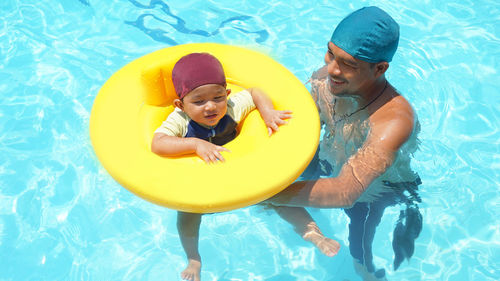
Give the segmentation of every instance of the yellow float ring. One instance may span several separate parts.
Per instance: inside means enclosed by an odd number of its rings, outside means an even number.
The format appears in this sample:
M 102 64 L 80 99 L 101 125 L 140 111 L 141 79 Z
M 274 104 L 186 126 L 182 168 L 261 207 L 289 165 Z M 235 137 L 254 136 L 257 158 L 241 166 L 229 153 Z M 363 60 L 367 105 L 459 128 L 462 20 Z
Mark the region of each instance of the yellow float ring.
M 116 181 L 136 195 L 149 201 L 169 208 L 188 212 L 205 213 L 226 211 L 251 205 L 267 199 L 287 187 L 303 172 L 314 155 L 319 141 L 320 125 L 317 109 L 305 86 L 283 66 L 267 56 L 244 48 L 212 43 L 198 43 L 169 47 L 146 55 L 128 64 L 111 76 L 98 93 L 93 105 L 90 120 L 90 136 L 96 155 L 104 167 Z M 229 87 L 235 93 L 244 88 L 257 87 L 263 90 L 269 95 L 277 109 L 293 110 L 293 118 L 276 133 L 269 137 L 264 123 L 256 110 L 250 113 L 241 125 L 240 132 L 236 139 L 224 145 L 232 152 L 224 153 L 225 163 L 207 164 L 195 155 L 172 158 L 158 156 L 151 152 L 150 147 L 154 131 L 173 109 L 172 102 L 175 97 L 171 76 L 172 67 L 182 56 L 193 52 L 208 52 L 220 60 L 224 68 Z

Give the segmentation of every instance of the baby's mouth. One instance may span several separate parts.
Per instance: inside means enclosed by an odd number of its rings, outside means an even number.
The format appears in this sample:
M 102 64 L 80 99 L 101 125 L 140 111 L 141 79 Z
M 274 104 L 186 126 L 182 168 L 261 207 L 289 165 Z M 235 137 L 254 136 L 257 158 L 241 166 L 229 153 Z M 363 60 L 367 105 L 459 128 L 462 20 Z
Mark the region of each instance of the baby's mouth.
M 205 118 L 210 119 L 215 119 L 217 116 L 216 112 L 215 114 L 210 114 L 205 116 Z

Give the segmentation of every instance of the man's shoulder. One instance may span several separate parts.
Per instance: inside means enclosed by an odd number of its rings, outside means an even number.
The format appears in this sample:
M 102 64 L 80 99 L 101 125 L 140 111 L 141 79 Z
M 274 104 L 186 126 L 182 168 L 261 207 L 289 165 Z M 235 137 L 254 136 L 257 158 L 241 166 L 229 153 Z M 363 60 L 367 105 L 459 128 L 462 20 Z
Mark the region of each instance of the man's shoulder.
M 416 117 L 413 109 L 408 101 L 401 95 L 397 94 L 390 99 L 370 116 L 371 125 L 371 129 L 373 133 L 386 141 L 389 147 L 397 149 L 409 138 L 415 128 Z
M 405 97 L 394 91 L 391 97 L 381 106 L 373 113 L 373 117 L 377 119 L 388 121 L 401 121 L 405 119 L 413 120 L 415 116 L 414 110 L 411 105 Z

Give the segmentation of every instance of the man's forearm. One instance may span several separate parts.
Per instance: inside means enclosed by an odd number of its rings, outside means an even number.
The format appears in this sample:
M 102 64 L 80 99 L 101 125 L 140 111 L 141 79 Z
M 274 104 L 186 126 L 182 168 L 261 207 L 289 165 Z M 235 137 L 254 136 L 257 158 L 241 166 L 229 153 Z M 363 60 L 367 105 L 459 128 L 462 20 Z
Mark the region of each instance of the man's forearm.
M 313 181 L 303 181 L 295 182 L 284 190 L 268 200 L 267 202 L 276 205 L 324 208 L 343 208 L 352 206 L 365 190 L 359 183 L 336 177 L 337 178 L 324 178 Z

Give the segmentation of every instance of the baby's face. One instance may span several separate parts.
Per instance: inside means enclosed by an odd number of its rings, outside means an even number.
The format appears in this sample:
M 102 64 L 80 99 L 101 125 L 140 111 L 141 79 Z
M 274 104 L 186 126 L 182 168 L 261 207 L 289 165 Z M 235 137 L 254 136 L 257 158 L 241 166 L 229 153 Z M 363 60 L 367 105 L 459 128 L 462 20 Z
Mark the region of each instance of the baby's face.
M 183 99 L 180 107 L 194 122 L 208 126 L 213 126 L 217 125 L 219 121 L 227 113 L 227 95 L 231 91 L 220 85 L 216 84 L 206 84 L 195 89 L 188 93 Z

